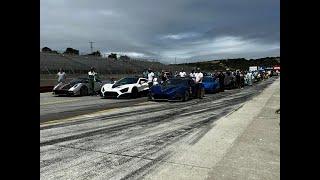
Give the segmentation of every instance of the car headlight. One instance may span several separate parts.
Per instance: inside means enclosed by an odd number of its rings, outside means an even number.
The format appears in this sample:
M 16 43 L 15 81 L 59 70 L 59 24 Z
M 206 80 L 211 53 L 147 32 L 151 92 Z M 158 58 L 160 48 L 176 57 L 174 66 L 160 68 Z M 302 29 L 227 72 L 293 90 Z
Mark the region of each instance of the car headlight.
M 128 91 L 129 88 L 128 87 L 121 90 L 119 91 L 123 93 Z
M 106 91 L 105 90 L 103 86 L 102 88 L 102 92 Z

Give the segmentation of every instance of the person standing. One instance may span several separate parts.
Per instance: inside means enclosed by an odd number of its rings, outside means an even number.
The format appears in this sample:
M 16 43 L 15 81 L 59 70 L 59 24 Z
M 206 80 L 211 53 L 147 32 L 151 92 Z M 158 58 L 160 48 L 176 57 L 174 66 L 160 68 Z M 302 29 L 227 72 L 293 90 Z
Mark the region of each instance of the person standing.
M 183 68 L 182 68 L 179 74 L 181 78 L 182 77 L 183 78 L 187 76 L 187 75 Z
M 224 81 L 224 85 L 226 89 L 229 89 L 231 84 L 231 72 L 229 71 L 227 71 L 225 75 Z
M 253 73 L 252 75 L 251 71 L 250 71 L 246 74 L 247 80 L 247 84 L 250 86 L 252 86 Z
M 95 93 L 95 92 L 94 88 L 97 74 L 95 71 L 94 67 L 91 67 L 89 73 L 88 71 L 89 86 L 89 93 L 90 95 L 94 95 Z
M 64 83 L 66 79 L 66 73 L 62 70 L 64 69 L 60 68 L 58 74 L 57 72 L 58 79 L 58 83 Z
M 161 78 L 161 84 L 167 81 L 167 76 L 164 70 L 162 70 L 160 78 Z
M 148 72 L 146 68 L 143 72 L 143 78 L 147 78 L 148 74 Z
M 240 88 L 243 89 L 245 82 L 244 83 L 245 79 L 244 81 L 244 75 L 243 71 L 240 71 Z
M 179 74 L 178 71 L 175 71 L 174 77 L 178 77 Z
M 221 70 L 218 75 L 219 81 L 220 89 L 223 93 L 224 89 L 224 82 L 225 76 L 223 72 Z
M 153 84 L 154 78 L 155 76 L 152 70 L 151 69 L 150 67 L 148 70 L 148 84 L 150 89 Z
M 241 87 L 241 81 L 240 72 L 238 71 L 236 71 L 236 87 L 240 89 Z
M 190 74 L 189 73 L 190 78 L 194 79 L 192 80 L 195 81 L 195 70 L 193 68 Z
M 216 78 L 214 79 L 218 78 L 218 76 L 217 71 L 214 71 L 213 75 L 212 73 L 212 77 Z
M 200 70 L 200 68 L 198 68 L 196 69 L 195 78 L 196 90 L 197 94 L 196 92 L 196 97 L 201 99 L 202 98 L 201 93 L 202 93 L 201 90 L 202 86 L 203 74 Z

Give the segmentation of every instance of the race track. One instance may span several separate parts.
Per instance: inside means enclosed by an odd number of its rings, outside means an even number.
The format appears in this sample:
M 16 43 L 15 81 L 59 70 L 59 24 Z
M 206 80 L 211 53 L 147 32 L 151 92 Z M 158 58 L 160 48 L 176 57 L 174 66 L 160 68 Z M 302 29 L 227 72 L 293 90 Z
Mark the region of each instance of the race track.
M 166 161 L 173 155 L 183 151 L 184 144 L 194 144 L 214 126 L 214 121 L 240 108 L 244 103 L 260 93 L 269 85 L 275 81 L 274 77 L 250 87 L 231 90 L 215 94 L 206 94 L 205 99 L 196 99 L 185 102 L 172 103 L 168 102 L 149 102 L 144 98 L 125 100 L 111 100 L 98 97 L 53 97 L 48 93 L 40 95 L 40 173 L 41 179 L 141 179 L 147 174 L 156 170 L 158 165 Z
M 134 99 L 103 99 L 99 96 L 95 96 L 73 97 L 67 97 L 69 96 L 61 97 L 52 95 L 52 93 L 40 93 L 40 123 L 70 117 L 77 115 L 86 114 L 91 112 L 95 112 L 99 110 L 103 110 L 111 108 L 130 106 L 142 102 L 144 102 L 148 99 L 145 97 Z

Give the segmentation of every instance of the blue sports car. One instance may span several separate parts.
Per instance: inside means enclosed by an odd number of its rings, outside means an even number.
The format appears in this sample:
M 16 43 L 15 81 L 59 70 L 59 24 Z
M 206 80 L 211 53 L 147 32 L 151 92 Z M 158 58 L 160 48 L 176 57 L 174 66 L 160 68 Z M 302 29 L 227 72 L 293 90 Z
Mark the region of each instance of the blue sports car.
M 218 78 L 216 78 L 209 76 L 205 76 L 203 79 L 203 83 L 205 91 L 208 92 L 218 92 L 220 90 L 220 86 Z
M 186 101 L 192 98 L 196 97 L 196 90 L 195 92 L 196 85 L 194 82 L 191 78 L 173 78 L 168 80 L 162 84 L 158 84 L 151 87 L 150 89 L 149 100 L 153 100 L 157 101 L 158 100 L 179 101 Z M 204 96 L 204 92 L 205 92 L 203 84 L 202 84 L 200 96 L 201 98 Z

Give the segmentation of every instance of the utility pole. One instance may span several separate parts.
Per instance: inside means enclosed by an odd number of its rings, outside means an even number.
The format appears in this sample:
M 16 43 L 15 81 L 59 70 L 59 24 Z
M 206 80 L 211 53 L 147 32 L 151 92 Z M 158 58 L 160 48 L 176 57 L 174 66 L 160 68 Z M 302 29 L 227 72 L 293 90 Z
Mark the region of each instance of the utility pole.
M 96 42 L 94 42 L 90 41 L 89 44 L 90 42 L 91 53 L 93 53 L 93 48 L 92 44 Z

